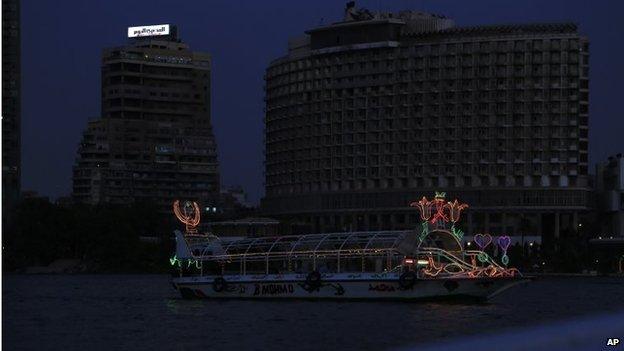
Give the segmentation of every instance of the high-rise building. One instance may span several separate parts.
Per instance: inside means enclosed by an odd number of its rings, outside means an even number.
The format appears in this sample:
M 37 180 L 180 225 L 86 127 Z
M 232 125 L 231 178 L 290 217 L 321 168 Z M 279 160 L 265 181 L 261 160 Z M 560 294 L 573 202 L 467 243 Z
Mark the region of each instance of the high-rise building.
M 408 207 L 409 203 L 424 196 L 431 198 L 435 191 L 445 191 L 449 200 L 457 198 L 471 205 L 464 220 L 467 233 L 518 234 L 556 236 L 575 231 L 581 213 L 588 210 L 588 41 L 573 23 L 506 25 L 459 27 L 449 18 L 421 12 L 377 13 L 355 9 L 350 2 L 345 11 L 344 21 L 309 30 L 302 36 L 290 40 L 288 54 L 271 62 L 266 71 L 265 160 L 265 197 L 262 205 L 264 214 L 274 217 L 306 222 L 316 231 L 396 229 L 414 228 L 418 221 L 417 211 Z
M 89 122 L 78 149 L 73 175 L 73 196 L 76 201 L 90 204 L 147 201 L 156 202 L 164 210 L 169 210 L 173 200 L 178 198 L 195 200 L 207 206 L 214 205 L 218 198 L 220 189 L 216 144 L 211 125 L 210 102 L 210 55 L 191 51 L 188 45 L 178 39 L 176 27 L 167 25 L 128 28 L 129 43 L 124 46 L 105 49 L 102 56 L 102 89 L 101 118 Z
M 19 198 L 20 192 L 21 158 L 21 107 L 20 100 L 21 96 L 20 33 L 20 0 L 2 0 L 2 7 L 2 191 L 3 217 L 7 218 L 7 213 L 15 204 Z

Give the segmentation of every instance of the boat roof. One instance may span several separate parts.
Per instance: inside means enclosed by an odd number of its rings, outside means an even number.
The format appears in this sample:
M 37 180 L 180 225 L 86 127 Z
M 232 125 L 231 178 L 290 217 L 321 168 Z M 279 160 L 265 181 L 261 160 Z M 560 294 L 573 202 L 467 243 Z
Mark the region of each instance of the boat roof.
M 366 251 L 398 249 L 399 246 L 412 231 L 369 231 L 365 232 L 348 232 L 316 234 L 249 238 L 238 240 L 220 242 L 220 247 L 217 251 L 214 243 L 206 247 L 204 251 L 212 249 L 214 255 L 252 255 L 278 253 L 292 254 L 297 253 L 308 253 L 312 254 L 337 251 Z

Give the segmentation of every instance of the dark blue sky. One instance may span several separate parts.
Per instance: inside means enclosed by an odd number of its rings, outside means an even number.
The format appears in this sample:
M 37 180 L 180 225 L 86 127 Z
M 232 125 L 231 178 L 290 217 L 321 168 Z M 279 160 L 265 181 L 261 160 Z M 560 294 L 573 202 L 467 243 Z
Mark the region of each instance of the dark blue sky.
M 218 145 L 222 185 L 241 184 L 255 203 L 263 194 L 262 180 L 263 74 L 269 61 L 284 54 L 287 49 L 287 39 L 320 24 L 340 20 L 345 1 L 235 1 L 231 0 L 191 1 L 151 0 L 66 1 L 22 0 L 22 7 L 22 149 L 23 188 L 56 198 L 71 192 L 71 170 L 80 136 L 89 118 L 100 117 L 100 54 L 102 48 L 124 44 L 126 40 L 126 27 L 134 25 L 169 23 L 178 25 L 181 38 L 194 50 L 208 52 L 213 56 L 212 75 L 212 117 Z M 603 161 L 608 155 L 624 151 L 624 122 L 622 84 L 624 80 L 623 48 L 624 26 L 624 1 L 555 0 L 509 1 L 499 0 L 399 0 L 393 1 L 369 0 L 356 3 L 372 10 L 418 9 L 448 15 L 460 25 L 572 21 L 579 24 L 581 33 L 590 37 L 590 163 Z

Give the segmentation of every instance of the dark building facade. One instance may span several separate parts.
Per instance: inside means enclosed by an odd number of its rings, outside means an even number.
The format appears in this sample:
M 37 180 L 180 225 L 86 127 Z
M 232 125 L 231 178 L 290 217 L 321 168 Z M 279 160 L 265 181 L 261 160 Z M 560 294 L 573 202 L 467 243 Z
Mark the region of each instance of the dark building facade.
M 20 61 L 21 57 L 20 40 L 20 0 L 2 0 L 2 7 L 2 197 L 4 218 L 18 200 L 20 195 L 21 157 L 21 67 Z
M 265 197 L 262 204 L 264 214 L 278 219 L 287 218 L 308 222 L 312 231 L 412 229 L 418 222 L 417 212 L 407 204 L 424 196 L 431 198 L 435 191 L 445 191 L 449 200 L 457 198 L 471 205 L 463 221 L 468 234 L 479 233 L 558 236 L 576 230 L 580 214 L 588 210 L 588 40 L 579 34 L 576 25 L 569 23 L 457 27 L 451 19 L 421 12 L 373 13 L 348 7 L 343 22 L 309 30 L 304 36 L 289 40 L 289 54 L 271 62 L 266 72 L 265 161 Z
M 138 28 L 148 35 L 131 37 L 128 45 L 105 49 L 102 56 L 102 117 L 89 122 L 79 146 L 73 173 L 73 197 L 75 201 L 89 204 L 108 203 L 125 203 L 143 201 L 155 202 L 165 211 L 169 211 L 174 199 L 186 199 L 198 201 L 204 206 L 212 206 L 218 200 L 220 188 L 216 144 L 211 125 L 210 102 L 210 55 L 194 51 L 177 38 L 177 28 L 163 25 Z M 166 34 L 149 35 L 151 27 L 166 28 Z
M 596 236 L 601 236 L 606 238 L 615 237 L 624 238 L 624 156 L 620 153 L 608 158 L 607 162 L 596 165 L 596 186 L 598 223 L 593 229 Z

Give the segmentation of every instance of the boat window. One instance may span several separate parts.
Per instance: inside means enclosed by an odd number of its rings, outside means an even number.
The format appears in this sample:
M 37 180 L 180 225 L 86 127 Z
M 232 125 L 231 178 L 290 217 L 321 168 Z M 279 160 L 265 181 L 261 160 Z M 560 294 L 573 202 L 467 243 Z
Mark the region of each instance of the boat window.
M 264 260 L 254 260 L 252 261 L 247 261 L 246 264 L 246 274 L 266 274 L 266 261 Z
M 319 256 L 316 260 L 316 270 L 320 272 L 321 273 L 333 273 L 337 272 L 337 257 Z
M 286 260 L 270 260 L 269 263 L 269 274 L 283 274 L 288 272 L 288 264 Z
M 212 260 L 207 260 L 209 261 L 203 261 L 202 264 L 202 271 L 204 275 L 221 275 L 222 273 L 221 267 L 216 261 Z
M 362 272 L 362 257 L 348 257 L 346 258 L 341 258 L 341 272 Z
M 390 259 L 390 268 L 389 266 L 390 271 L 396 270 L 401 268 L 400 267 L 403 265 L 404 256 L 401 254 L 394 254 L 396 255 L 392 255 Z
M 233 261 L 231 262 L 225 262 L 223 270 L 224 274 L 241 274 L 241 268 L 240 261 Z
M 384 258 L 378 256 L 376 257 L 369 257 L 371 256 L 364 258 L 364 272 L 369 272 L 380 273 L 384 271 L 385 267 L 384 262 Z
M 295 257 L 294 257 L 291 262 L 293 271 L 296 273 L 308 273 L 312 271 L 313 269 L 313 262 L 311 258 Z

